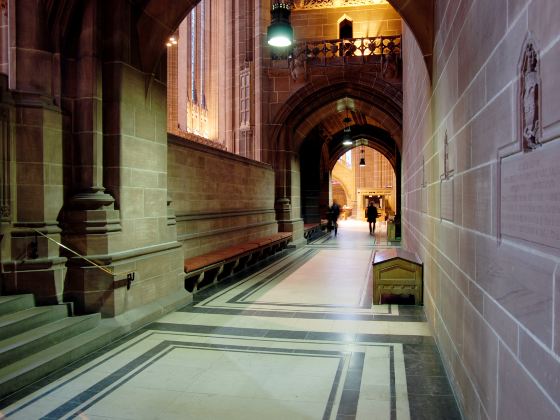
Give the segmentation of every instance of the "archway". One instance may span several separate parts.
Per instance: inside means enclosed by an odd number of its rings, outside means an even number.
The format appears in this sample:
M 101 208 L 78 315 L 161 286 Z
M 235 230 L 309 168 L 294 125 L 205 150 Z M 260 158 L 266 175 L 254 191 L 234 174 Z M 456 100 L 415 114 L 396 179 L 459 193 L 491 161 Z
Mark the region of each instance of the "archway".
M 301 182 L 300 192 L 301 202 L 301 215 L 305 223 L 316 223 L 326 218 L 326 213 L 332 199 L 332 189 L 331 185 L 333 169 L 341 157 L 350 150 L 361 150 L 361 148 L 370 148 L 376 151 L 388 161 L 395 176 L 395 185 L 391 185 L 391 189 L 394 189 L 394 209 L 391 209 L 392 215 L 399 217 L 401 208 L 401 158 L 396 142 L 381 128 L 369 125 L 360 126 L 354 125 L 352 129 L 354 141 L 352 145 L 342 145 L 343 132 L 339 131 L 332 137 L 327 138 L 318 128 L 312 130 L 303 142 L 298 152 L 300 159 L 299 169 Z M 354 211 L 361 209 L 362 205 L 358 203 Z M 359 156 L 355 156 L 353 160 L 356 166 Z M 384 193 L 383 189 L 379 188 L 376 193 Z
M 400 150 L 402 146 L 402 94 L 397 86 L 379 79 L 368 80 L 344 73 L 335 83 L 324 82 L 305 86 L 289 98 L 279 111 L 271 128 L 273 143 L 269 149 L 277 152 L 268 157 L 276 170 L 277 216 L 279 220 L 290 220 L 291 226 L 283 226 L 288 230 L 294 230 L 294 224 L 316 222 L 324 217 L 329 200 L 330 172 L 337 160 L 349 147 L 342 144 L 344 125 L 343 121 L 348 109 L 352 117 L 351 131 L 354 139 L 362 138 L 371 141 L 373 146 L 390 161 L 398 177 L 397 190 L 398 202 L 396 207 L 400 210 Z

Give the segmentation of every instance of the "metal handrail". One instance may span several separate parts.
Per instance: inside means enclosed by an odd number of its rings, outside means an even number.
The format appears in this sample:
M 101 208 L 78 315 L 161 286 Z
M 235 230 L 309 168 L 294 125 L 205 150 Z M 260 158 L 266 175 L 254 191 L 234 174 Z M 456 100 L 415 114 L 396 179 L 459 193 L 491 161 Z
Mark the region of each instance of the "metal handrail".
M 48 236 L 36 229 L 33 229 L 34 232 L 44 237 L 50 241 L 55 243 L 60 247 L 70 252 L 76 256 L 86 261 L 98 269 L 112 276 L 128 275 L 130 273 L 128 272 L 115 273 L 112 269 L 100 265 L 96 263 L 90 259 L 82 255 L 63 244 Z

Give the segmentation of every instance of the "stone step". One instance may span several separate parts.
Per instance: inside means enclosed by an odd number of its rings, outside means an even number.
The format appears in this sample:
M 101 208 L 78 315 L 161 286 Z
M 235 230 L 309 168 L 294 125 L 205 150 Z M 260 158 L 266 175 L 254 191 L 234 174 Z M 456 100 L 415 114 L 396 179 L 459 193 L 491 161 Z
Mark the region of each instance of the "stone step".
M 29 330 L 33 329 L 51 322 L 59 320 L 68 316 L 68 307 L 65 305 L 52 305 L 54 306 L 34 307 L 5 315 L 0 316 L 0 341 L 17 335 Z
M 25 294 L 21 295 L 5 296 L 0 296 L 0 316 L 31 308 L 35 306 L 34 297 L 32 294 Z
M 51 346 L 8 365 L 0 368 L 0 399 L 9 395 L 32 383 L 44 378 L 51 373 L 68 365 L 78 360 L 108 344 L 115 338 L 115 328 L 100 325 L 90 330 L 74 336 Z
M 100 318 L 99 314 L 81 316 L 61 319 L 6 339 L 0 341 L 0 366 L 6 366 L 24 358 L 32 354 L 43 350 L 48 347 L 56 344 L 76 335 L 94 328 L 98 325 Z

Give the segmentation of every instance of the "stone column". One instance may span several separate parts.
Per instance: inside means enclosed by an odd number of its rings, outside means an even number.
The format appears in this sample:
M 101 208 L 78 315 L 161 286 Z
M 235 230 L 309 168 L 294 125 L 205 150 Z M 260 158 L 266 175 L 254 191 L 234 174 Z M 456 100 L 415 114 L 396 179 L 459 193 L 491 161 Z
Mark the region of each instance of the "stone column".
M 112 252 L 111 235 L 121 230 L 119 211 L 115 209 L 115 198 L 106 191 L 104 184 L 104 149 L 103 127 L 104 123 L 103 102 L 103 77 L 99 36 L 99 20 L 100 8 L 97 2 L 87 1 L 84 6 L 81 26 L 74 36 L 78 38 L 74 49 L 67 49 L 62 59 L 64 73 L 63 82 L 63 107 L 71 112 L 71 118 L 67 120 L 65 134 L 69 140 L 65 144 L 65 152 L 69 162 L 67 198 L 61 222 L 63 230 L 64 244 L 79 254 L 92 260 L 112 272 L 111 259 L 106 257 Z M 84 259 L 73 254 L 68 254 L 68 272 L 65 288 L 65 299 L 74 302 L 77 312 L 93 312 L 105 307 L 106 303 L 98 289 L 106 290 L 113 287 L 116 277 L 94 266 Z M 103 309 L 111 315 L 112 310 Z
M 107 253 L 107 233 L 121 230 L 118 211 L 114 210 L 114 198 L 105 191 L 103 176 L 103 152 L 102 69 L 99 61 L 98 30 L 98 11 L 97 2 L 86 2 L 79 41 L 75 60 L 68 58 L 68 66 L 76 79 L 72 81 L 75 89 L 65 100 L 72 111 L 71 143 L 72 180 L 70 198 L 63 220 L 65 241 L 79 252 L 86 254 Z
M 276 188 L 276 200 L 275 207 L 277 215 L 278 225 L 279 231 L 286 231 L 293 232 L 293 243 L 297 245 L 305 243 L 303 236 L 303 220 L 301 217 L 301 202 L 299 168 L 299 162 L 295 153 L 289 149 L 289 128 L 283 126 L 278 149 L 275 154 Z
M 78 166 L 81 175 L 76 180 L 81 189 L 85 186 L 86 199 L 80 201 L 76 196 L 83 197 L 81 191 L 71 198 L 71 215 L 98 216 L 101 222 L 99 227 L 90 222 L 81 226 L 89 229 L 73 230 L 80 226 L 73 218 L 64 237 L 77 248 L 85 249 L 89 258 L 105 265 L 113 271 L 114 275 L 103 273 L 74 257 L 70 262 L 66 293 L 80 312 L 99 312 L 107 318 L 127 313 L 127 323 L 134 319 L 144 322 L 155 315 L 187 303 L 191 296 L 184 290 L 183 255 L 181 246 L 176 240 L 176 227 L 168 205 L 167 182 L 167 120 L 166 86 L 158 80 L 154 74 L 147 74 L 135 67 L 139 65 L 136 58 L 145 52 L 144 47 L 135 43 L 134 20 L 139 12 L 134 5 L 125 0 L 116 0 L 110 3 L 96 2 L 97 10 L 86 10 L 85 18 L 96 22 L 97 28 L 103 28 L 103 42 L 101 50 L 90 59 L 84 52 L 84 71 L 93 82 L 82 85 L 87 93 L 76 96 L 76 101 L 86 106 L 85 113 L 74 118 L 86 117 L 83 131 L 77 133 L 80 148 L 95 157 Z M 87 51 L 90 44 L 89 31 L 86 27 L 79 45 Z M 107 191 L 95 190 L 95 180 L 100 180 Z M 163 42 L 155 47 L 163 53 L 166 47 Z M 90 207 L 77 207 L 78 203 L 92 203 Z M 134 274 L 134 281 L 127 281 L 128 274 Z M 89 190 L 84 180 L 91 183 Z
M 60 231 L 57 220 L 63 200 L 62 151 L 62 115 L 55 101 L 56 85 L 56 75 L 54 71 L 56 60 L 48 45 L 48 33 L 46 19 L 26 19 L 20 17 L 31 16 L 44 16 L 43 3 L 30 0 L 10 0 L 2 11 L 4 20 L 10 22 L 7 48 L 8 54 L 7 60 L 2 60 L 7 66 L 9 75 L 8 82 L 12 104 L 6 104 L 7 88 L 5 84 L 1 87 L 5 112 L 3 141 L 9 148 L 9 176 L 10 212 L 4 218 L 2 229 L 2 249 L 3 275 L 2 293 L 10 294 L 21 293 L 33 293 L 38 303 L 58 303 L 62 302 L 66 258 L 61 257 L 58 246 L 37 232 L 41 232 L 53 240 L 60 240 Z

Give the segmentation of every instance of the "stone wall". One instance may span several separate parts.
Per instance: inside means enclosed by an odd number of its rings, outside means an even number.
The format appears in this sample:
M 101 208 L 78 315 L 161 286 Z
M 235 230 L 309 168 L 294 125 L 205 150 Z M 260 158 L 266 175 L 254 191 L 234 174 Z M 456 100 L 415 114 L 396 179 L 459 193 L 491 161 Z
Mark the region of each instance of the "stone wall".
M 330 8 L 310 10 L 293 10 L 291 18 L 291 22 L 294 28 L 295 38 L 299 41 L 309 40 L 330 39 L 339 39 L 339 22 L 343 17 L 351 19 L 353 24 L 353 37 L 356 38 L 372 36 L 386 36 L 399 35 L 401 32 L 401 18 L 394 8 L 388 4 L 381 4 L 369 6 Z
M 172 208 L 176 215 L 178 241 L 182 243 L 185 257 L 195 256 L 217 249 L 274 233 L 278 231 L 274 207 L 274 172 L 270 166 L 226 152 L 170 135 L 168 151 L 168 185 Z
M 404 87 L 403 222 L 405 246 L 419 255 L 424 263 L 425 308 L 460 404 L 467 419 L 539 419 L 560 417 L 560 331 L 558 327 L 560 308 L 559 256 L 560 252 L 560 217 L 558 202 L 558 159 L 560 155 L 560 112 L 558 107 L 560 42 L 558 24 L 560 9 L 554 0 L 440 1 L 436 1 L 436 31 L 432 77 L 425 70 L 424 59 L 409 29 L 404 32 Z M 531 80 L 523 74 L 522 56 L 530 30 L 536 51 L 536 71 L 540 70 L 538 96 L 519 86 Z M 523 146 L 523 133 L 534 127 L 538 144 L 534 149 Z

